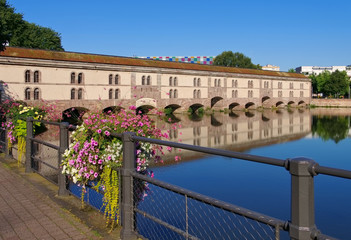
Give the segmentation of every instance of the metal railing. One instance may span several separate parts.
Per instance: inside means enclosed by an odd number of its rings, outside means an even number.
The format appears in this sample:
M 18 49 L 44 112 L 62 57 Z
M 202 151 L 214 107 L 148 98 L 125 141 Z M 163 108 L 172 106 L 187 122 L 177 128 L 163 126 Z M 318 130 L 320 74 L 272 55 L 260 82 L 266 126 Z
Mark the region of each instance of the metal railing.
M 344 178 L 351 179 L 351 171 L 320 166 L 315 161 L 305 158 L 296 158 L 284 160 L 203 147 L 196 146 L 136 136 L 134 133 L 125 133 L 114 136 L 122 138 L 123 146 L 122 193 L 122 224 L 123 228 L 121 234 L 122 239 L 134 239 L 138 233 L 140 219 L 145 219 L 163 226 L 152 234 L 170 234 L 170 239 L 178 239 L 168 231 L 170 231 L 183 239 L 280 239 L 280 231 L 287 231 L 291 239 L 334 239 L 320 233 L 315 224 L 314 191 L 314 178 L 317 174 L 321 174 Z M 136 141 L 146 142 L 204 153 L 267 164 L 282 167 L 289 171 L 291 178 L 291 221 L 284 221 L 233 205 L 174 186 L 137 173 L 135 163 Z M 165 203 L 173 200 L 176 211 L 170 208 L 173 204 L 169 204 L 163 210 L 170 212 L 168 217 L 162 216 L 159 209 L 150 209 L 151 204 L 144 208 L 135 194 L 140 188 L 140 183 L 145 187 L 145 182 L 166 190 L 174 194 Z M 206 220 L 209 216 L 209 208 L 216 208 L 211 213 L 219 218 L 211 222 Z M 197 208 L 197 215 L 189 214 L 190 207 Z M 212 227 L 208 225 L 201 227 L 195 225 L 194 220 L 197 224 L 210 223 Z M 243 219 L 228 217 L 229 212 Z M 172 217 L 178 211 L 182 217 Z M 197 201 L 197 204 L 188 205 L 190 201 Z M 161 192 L 157 191 L 152 197 L 156 197 Z M 207 206 L 199 209 L 200 203 Z M 158 200 L 152 199 L 151 202 L 158 203 Z M 223 221 L 223 217 L 231 222 Z M 179 219 L 182 219 L 183 223 L 179 223 Z M 152 235 L 147 237 L 152 240 Z M 219 209 L 226 213 L 220 213 Z M 150 224 L 146 225 L 150 229 Z M 190 229 L 190 226 L 196 229 Z
M 136 239 L 140 235 L 149 239 L 158 239 L 162 238 L 175 239 L 279 239 L 288 236 L 292 239 L 334 239 L 322 234 L 315 225 L 314 190 L 314 177 L 319 174 L 351 179 L 351 171 L 320 166 L 312 160 L 304 158 L 296 158 L 284 160 L 229 151 L 196 146 L 136 136 L 135 134 L 126 132 L 122 134 L 112 134 L 112 136 L 121 138 L 123 142 L 123 168 L 120 169 L 122 186 L 121 221 L 122 228 L 121 239 Z M 221 201 L 166 183 L 136 172 L 136 145 L 139 141 L 193 151 L 277 166 L 287 169 L 291 176 L 291 219 L 286 221 L 278 219 L 234 205 Z M 68 194 L 66 176 L 62 175 L 59 167 L 62 159 L 62 155 L 68 147 L 69 139 L 69 129 L 73 128 L 67 123 L 54 123 L 39 121 L 45 124 L 57 125 L 60 130 L 59 144 L 56 145 L 34 138 L 33 133 L 33 122 L 39 120 L 27 119 L 26 173 L 34 171 L 35 162 L 46 162 L 35 157 L 34 143 L 49 147 L 57 151 L 57 164 L 56 168 L 59 189 L 57 194 L 62 195 Z M 149 201 L 159 204 L 150 204 L 143 200 L 142 195 L 146 189 L 152 189 L 153 194 L 148 195 Z

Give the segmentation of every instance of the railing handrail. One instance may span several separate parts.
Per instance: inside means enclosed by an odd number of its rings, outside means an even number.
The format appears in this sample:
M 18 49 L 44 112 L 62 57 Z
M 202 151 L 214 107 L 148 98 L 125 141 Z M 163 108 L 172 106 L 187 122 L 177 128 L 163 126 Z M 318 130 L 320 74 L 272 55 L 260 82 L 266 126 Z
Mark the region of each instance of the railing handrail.
M 260 156 L 231 151 L 219 149 L 215 149 L 206 147 L 196 146 L 188 144 L 174 142 L 137 136 L 132 136 L 133 140 L 147 142 L 156 144 L 161 145 L 190 150 L 197 152 L 205 153 L 222 156 L 251 161 L 276 166 L 283 167 L 289 170 L 290 166 L 290 159 L 283 160 L 274 158 Z M 351 171 L 342 169 L 321 166 L 317 163 L 315 163 L 309 168 L 309 172 L 313 175 L 321 174 L 333 176 L 342 178 L 351 179 Z M 112 135 L 120 138 L 122 134 L 114 134 Z

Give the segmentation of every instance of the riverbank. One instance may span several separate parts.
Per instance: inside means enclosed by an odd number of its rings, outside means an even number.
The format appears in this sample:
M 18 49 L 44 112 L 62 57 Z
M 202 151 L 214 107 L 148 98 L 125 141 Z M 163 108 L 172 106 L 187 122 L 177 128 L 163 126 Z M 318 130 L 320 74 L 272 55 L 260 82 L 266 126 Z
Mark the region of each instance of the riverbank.
M 351 99 L 322 99 L 312 98 L 310 104 L 312 106 L 320 107 L 324 107 L 347 108 L 351 108 Z

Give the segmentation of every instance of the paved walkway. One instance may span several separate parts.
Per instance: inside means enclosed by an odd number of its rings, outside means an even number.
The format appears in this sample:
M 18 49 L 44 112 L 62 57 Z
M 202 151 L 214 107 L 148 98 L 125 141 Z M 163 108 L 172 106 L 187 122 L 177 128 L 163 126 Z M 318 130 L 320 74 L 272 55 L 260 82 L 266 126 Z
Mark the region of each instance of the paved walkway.
M 97 235 L 93 231 L 72 214 L 68 211 L 64 209 L 45 195 L 22 177 L 10 170 L 5 163 L 0 163 L 0 240 L 31 239 L 41 239 L 45 240 L 56 239 L 102 239 Z

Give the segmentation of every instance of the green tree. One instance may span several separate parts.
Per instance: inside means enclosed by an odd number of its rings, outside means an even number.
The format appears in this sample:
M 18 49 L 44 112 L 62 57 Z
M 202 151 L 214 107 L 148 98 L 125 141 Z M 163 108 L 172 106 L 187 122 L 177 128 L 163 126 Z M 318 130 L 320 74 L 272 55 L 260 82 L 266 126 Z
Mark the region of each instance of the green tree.
M 6 43 L 9 43 L 14 35 L 16 35 L 20 34 L 23 29 L 24 23 L 23 17 L 22 14 L 16 13 L 15 14 L 15 9 L 10 6 L 6 1 L 7 0 L 0 0 L 0 50 L 1 52 L 4 48 Z
M 323 93 L 327 96 L 329 95 L 325 92 L 325 91 L 324 87 L 326 83 L 330 81 L 330 75 L 331 75 L 329 71 L 325 71 L 317 75 L 316 79 L 317 81 L 317 88 L 318 92 Z
M 296 73 L 296 70 L 292 68 L 291 68 L 287 70 L 289 71 L 288 72 L 292 73 Z
M 6 0 L 0 0 L 0 51 L 4 50 L 5 44 L 7 43 L 11 46 L 33 48 L 62 51 L 65 50 L 62 48 L 60 35 L 56 32 L 49 28 L 39 26 L 35 24 L 23 20 L 23 14 L 15 13 L 15 9 L 8 4 Z
M 346 71 L 342 71 L 336 70 L 336 71 L 330 74 L 330 78 L 324 84 L 323 88 L 323 92 L 328 96 L 333 95 L 337 97 L 342 96 L 344 96 L 347 92 L 348 94 L 349 82 L 349 78 L 347 75 Z
M 318 89 L 317 76 L 315 74 L 311 74 L 310 76 L 309 74 L 309 77 L 311 80 L 312 87 L 313 93 L 317 94 L 318 93 Z
M 251 62 L 251 58 L 248 57 L 241 53 L 237 52 L 233 53 L 232 51 L 224 51 L 219 55 L 215 57 L 214 62 L 213 64 L 217 66 L 237 67 L 243 68 L 260 69 L 261 69 L 261 65 L 256 65 Z

